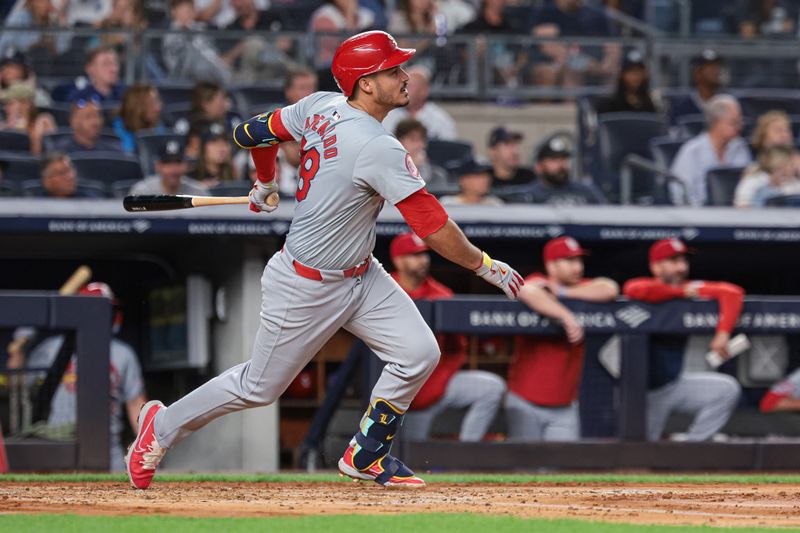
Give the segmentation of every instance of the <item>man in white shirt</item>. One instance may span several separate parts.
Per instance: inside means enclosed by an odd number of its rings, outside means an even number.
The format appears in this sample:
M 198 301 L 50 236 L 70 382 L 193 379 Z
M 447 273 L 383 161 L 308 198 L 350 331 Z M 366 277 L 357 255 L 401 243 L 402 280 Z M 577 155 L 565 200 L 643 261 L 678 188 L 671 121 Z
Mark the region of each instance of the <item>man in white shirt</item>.
M 703 206 L 707 201 L 706 174 L 710 168 L 725 166 L 746 166 L 751 163 L 752 157 L 747 143 L 740 135 L 742 127 L 742 111 L 735 97 L 725 94 L 714 96 L 707 104 L 706 111 L 707 130 L 684 143 L 676 156 L 670 171 L 680 178 L 685 185 L 687 200 L 690 206 Z M 679 185 L 672 183 L 670 189 L 673 203 L 682 204 L 683 192 Z
M 383 121 L 384 128 L 390 132 L 394 132 L 399 122 L 407 118 L 413 118 L 424 124 L 429 139 L 446 140 L 456 140 L 457 136 L 455 123 L 453 119 L 444 109 L 428 100 L 430 88 L 431 73 L 426 67 L 416 65 L 406 70 L 410 80 L 407 86 L 409 98 L 409 103 L 406 107 L 393 109 Z

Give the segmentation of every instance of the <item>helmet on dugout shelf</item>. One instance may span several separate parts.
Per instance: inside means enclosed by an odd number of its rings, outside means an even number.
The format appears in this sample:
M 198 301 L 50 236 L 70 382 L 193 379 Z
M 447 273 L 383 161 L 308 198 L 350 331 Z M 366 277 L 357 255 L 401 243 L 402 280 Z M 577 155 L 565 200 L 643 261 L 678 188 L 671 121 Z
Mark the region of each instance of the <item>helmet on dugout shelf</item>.
M 394 38 L 386 32 L 380 31 L 367 31 L 349 38 L 342 43 L 336 51 L 333 58 L 331 70 L 338 86 L 347 97 L 351 96 L 358 79 L 364 76 L 392 68 L 400 65 L 408 60 L 416 53 L 416 49 L 409 49 L 399 48 Z

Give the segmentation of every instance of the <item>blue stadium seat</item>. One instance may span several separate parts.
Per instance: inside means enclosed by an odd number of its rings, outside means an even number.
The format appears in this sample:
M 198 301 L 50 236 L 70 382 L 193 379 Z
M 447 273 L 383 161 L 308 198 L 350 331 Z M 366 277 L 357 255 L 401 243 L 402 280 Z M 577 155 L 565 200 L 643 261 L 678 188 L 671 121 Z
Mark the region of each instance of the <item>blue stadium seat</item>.
M 593 165 L 593 180 L 611 203 L 619 201 L 619 176 L 622 163 L 626 156 L 633 154 L 650 159 L 650 143 L 652 139 L 667 136 L 668 128 L 665 117 L 658 114 L 621 112 L 601 114 L 598 118 L 597 144 Z M 633 181 L 633 198 L 636 202 L 650 203 L 663 196 L 663 191 L 655 191 L 656 183 L 652 176 L 644 175 L 639 172 L 634 172 Z
M 27 133 L 14 130 L 0 130 L 0 149 L 7 151 L 25 153 L 30 153 L 30 140 Z
M 73 133 L 71 129 L 65 128 L 59 128 L 57 131 L 43 136 L 43 147 L 45 152 L 50 152 L 56 149 L 56 147 L 63 139 L 67 139 L 71 137 Z M 118 136 L 111 130 L 105 130 L 99 135 L 101 140 L 107 141 L 115 143 L 119 146 L 121 146 L 121 142 Z
M 666 168 L 670 168 L 672 163 L 680 148 L 684 143 L 686 139 L 676 139 L 668 136 L 654 138 L 650 140 L 650 150 L 653 160 L 659 165 Z
M 25 180 L 36 179 L 40 178 L 41 166 L 40 158 L 29 153 L 20 153 L 16 152 L 0 151 L 0 168 L 2 171 L 3 181 L 19 183 Z
M 160 147 L 164 146 L 169 141 L 174 140 L 183 144 L 185 141 L 185 136 L 177 133 L 155 133 L 151 131 L 136 132 L 136 140 L 141 167 L 146 177 L 150 175 L 154 172 L 154 167 L 155 157 Z
M 745 167 L 717 167 L 709 170 L 706 174 L 707 198 L 707 204 L 714 206 L 731 206 L 733 203 L 734 194 Z
M 79 180 L 84 181 L 90 180 L 101 183 L 110 191 L 112 183 L 121 180 L 139 180 L 143 178 L 140 162 L 137 156 L 112 152 L 87 152 L 72 154 L 71 158 L 76 170 Z
M 191 102 L 191 98 L 193 89 L 193 84 L 165 84 L 155 84 L 162 101 L 165 106 L 180 103 L 187 104 Z
M 249 86 L 243 86 L 232 90 L 231 93 L 238 109 L 244 111 L 249 117 L 272 109 L 284 102 L 283 88 L 279 87 Z
M 90 181 L 79 180 L 77 184 L 77 190 L 81 192 L 89 192 L 100 198 L 109 196 L 105 186 L 101 183 Z M 39 196 L 43 195 L 44 189 L 40 180 L 29 180 L 21 183 L 20 189 L 23 196 Z
M 449 172 L 451 172 L 473 158 L 473 148 L 471 144 L 467 142 L 459 141 L 431 140 L 428 142 L 427 153 L 432 164 L 442 167 Z

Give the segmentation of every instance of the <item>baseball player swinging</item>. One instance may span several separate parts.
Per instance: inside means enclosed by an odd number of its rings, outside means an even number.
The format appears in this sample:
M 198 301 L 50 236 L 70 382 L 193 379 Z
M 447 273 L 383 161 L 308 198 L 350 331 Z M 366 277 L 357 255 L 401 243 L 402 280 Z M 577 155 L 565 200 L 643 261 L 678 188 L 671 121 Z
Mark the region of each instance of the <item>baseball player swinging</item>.
M 148 402 L 140 411 L 137 437 L 125 457 L 132 486 L 147 489 L 164 454 L 186 436 L 226 413 L 273 403 L 310 359 L 340 327 L 361 338 L 386 364 L 372 392 L 370 405 L 339 463 L 340 472 L 355 479 L 372 480 L 386 487 L 424 487 L 426 483 L 388 452 L 407 408 L 439 361 L 438 343 L 409 297 L 370 254 L 375 244 L 375 221 L 385 201 L 395 204 L 413 231 L 440 255 L 474 272 L 515 299 L 523 280 L 509 265 L 493 259 L 470 243 L 434 197 L 427 190 L 408 152 L 380 124 L 390 110 L 408 105 L 408 76 L 401 66 L 413 56 L 416 50 L 399 48 L 395 40 L 386 32 L 370 31 L 348 38 L 333 55 L 332 72 L 343 94 L 318 91 L 292 105 L 248 119 L 234 130 L 234 138 L 241 147 L 251 150 L 258 176 L 250 196 L 250 209 L 261 213 L 275 210 L 265 199 L 278 188 L 274 181 L 276 155 L 280 141 L 299 141 L 301 149 L 295 212 L 283 249 L 271 257 L 263 274 L 261 320 L 250 360 L 226 371 L 168 407 L 157 401 Z

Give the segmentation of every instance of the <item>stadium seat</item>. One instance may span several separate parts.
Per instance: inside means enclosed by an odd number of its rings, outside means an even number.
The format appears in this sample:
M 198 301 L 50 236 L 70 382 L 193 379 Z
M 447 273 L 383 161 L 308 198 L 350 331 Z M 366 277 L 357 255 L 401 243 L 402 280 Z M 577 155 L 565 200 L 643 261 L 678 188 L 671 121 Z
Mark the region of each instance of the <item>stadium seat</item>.
M 658 165 L 666 168 L 670 168 L 672 163 L 680 148 L 684 143 L 685 139 L 675 139 L 671 137 L 658 137 L 650 140 L 650 151 L 653 159 Z
M 0 130 L 0 149 L 6 151 L 26 153 L 30 153 L 30 140 L 27 133 L 14 130 Z
M 743 114 L 753 120 L 757 119 L 761 115 L 769 111 L 776 110 L 783 111 L 790 115 L 800 115 L 800 93 L 787 91 L 757 91 L 753 90 L 746 93 L 739 97 L 739 101 L 742 108 Z
M 56 150 L 56 146 L 64 139 L 70 138 L 73 134 L 72 130 L 59 128 L 57 131 L 43 136 L 43 147 L 45 152 L 50 152 Z M 100 135 L 99 139 L 106 141 L 115 143 L 121 147 L 121 142 L 118 136 L 111 130 L 104 130 Z
M 707 204 L 714 206 L 732 206 L 735 191 L 745 167 L 717 167 L 709 170 L 706 174 L 707 196 Z
M 173 104 L 187 104 L 191 103 L 191 100 L 193 88 L 193 84 L 156 84 L 160 97 L 164 105 L 167 106 Z
M 99 197 L 107 197 L 108 195 L 106 189 L 102 183 L 91 181 L 84 181 L 82 180 L 77 183 L 77 190 L 81 192 L 90 192 Z M 22 182 L 20 188 L 23 196 L 43 196 L 44 190 L 40 180 L 30 180 Z
M 783 195 L 781 196 L 773 197 L 766 200 L 765 205 L 769 207 L 800 207 L 800 195 Z
M 243 180 L 238 180 L 232 181 L 223 182 L 215 186 L 209 188 L 209 194 L 213 196 L 244 196 L 248 195 L 253 186 L 249 181 Z
M 161 116 L 166 126 L 171 127 L 179 120 L 188 118 L 191 108 L 191 102 L 178 102 L 176 103 L 163 105 Z
M 598 117 L 598 130 L 593 179 L 610 202 L 617 202 L 619 198 L 619 177 L 621 165 L 626 156 L 633 154 L 646 158 L 650 157 L 650 139 L 666 136 L 668 128 L 665 118 L 658 114 L 620 112 L 622 113 L 606 113 Z M 656 188 L 654 177 L 640 172 L 633 172 L 633 201 L 640 203 L 652 203 L 656 197 L 664 196 Z
M 111 190 L 111 196 L 115 198 L 123 198 L 128 195 L 129 191 L 138 180 L 117 180 L 112 183 L 110 188 Z
M 700 114 L 696 114 L 694 115 L 688 115 L 682 116 L 677 119 L 677 124 L 680 128 L 682 137 L 690 138 L 702 133 L 706 128 L 706 120 L 704 115 Z
M 5 196 L 14 196 L 18 194 L 18 188 L 16 183 L 3 181 L 0 184 L 0 197 Z
M 69 128 L 70 111 L 71 113 L 69 104 L 54 102 L 49 106 L 39 107 L 39 112 L 48 113 L 52 115 L 56 123 L 59 128 Z
M 243 86 L 232 90 L 231 92 L 237 108 L 243 111 L 250 116 L 266 111 L 278 106 L 284 100 L 283 89 L 279 87 L 251 86 Z
M 473 149 L 471 143 L 460 141 L 430 140 L 428 144 L 427 152 L 431 163 L 439 166 L 450 172 L 458 168 L 468 161 L 473 158 Z
M 112 183 L 121 180 L 139 180 L 143 178 L 140 162 L 137 156 L 112 152 L 87 152 L 70 155 L 80 181 L 92 180 L 101 183 L 110 191 Z
M 26 180 L 39 179 L 41 170 L 41 162 L 39 157 L 26 153 L 0 151 L 0 168 L 2 172 L 3 181 L 19 183 Z
M 154 172 L 154 163 L 155 155 L 160 147 L 164 146 L 168 141 L 175 140 L 183 144 L 186 136 L 175 133 L 155 133 L 151 131 L 136 132 L 136 140 L 141 167 L 145 175 L 148 176 Z

